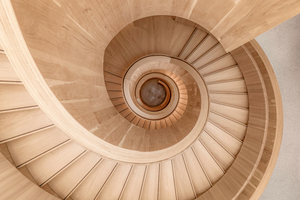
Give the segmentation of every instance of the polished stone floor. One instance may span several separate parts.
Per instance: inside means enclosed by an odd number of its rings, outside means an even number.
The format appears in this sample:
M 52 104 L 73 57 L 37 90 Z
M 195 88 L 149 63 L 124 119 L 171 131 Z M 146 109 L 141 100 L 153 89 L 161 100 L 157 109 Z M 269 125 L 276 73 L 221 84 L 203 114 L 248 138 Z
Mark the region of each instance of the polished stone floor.
M 272 29 L 256 38 L 259 43 L 267 55 L 273 67 L 278 80 L 282 96 L 284 113 L 284 125 L 283 138 L 280 152 L 275 169 L 269 182 L 264 192 L 260 198 L 260 200 L 300 200 L 300 15 L 295 17 Z

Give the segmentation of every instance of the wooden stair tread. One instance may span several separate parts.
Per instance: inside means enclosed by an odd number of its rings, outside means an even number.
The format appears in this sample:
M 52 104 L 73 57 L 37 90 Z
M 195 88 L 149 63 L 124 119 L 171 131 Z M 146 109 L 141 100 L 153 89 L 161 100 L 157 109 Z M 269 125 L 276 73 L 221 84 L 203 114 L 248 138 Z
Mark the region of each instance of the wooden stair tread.
M 56 150 L 49 153 L 35 161 L 28 164 L 27 167 L 28 169 L 39 185 L 43 184 L 47 181 L 52 178 L 59 173 L 66 167 L 71 163 L 77 159 L 84 151 L 85 153 L 85 149 L 81 147 L 81 146 L 74 142 L 71 142 L 67 144 Z
M 165 199 L 176 200 L 177 198 L 176 192 L 173 172 L 173 168 L 171 160 L 169 160 L 160 163 L 160 167 L 159 186 L 159 199 Z
M 91 152 L 88 152 L 70 166 L 65 170 L 58 175 L 52 180 L 48 183 L 53 190 L 63 199 L 67 197 L 72 191 L 85 177 L 101 159 L 100 156 Z
M 115 168 L 117 163 L 113 161 L 107 159 L 103 159 L 101 162 L 91 173 L 84 181 L 70 196 L 74 199 L 89 199 L 93 200 L 101 189 L 104 184 Z
M 13 68 L 10 62 L 5 54 L 0 53 L 0 80 L 3 81 L 21 81 L 17 74 Z
M 246 124 L 248 123 L 248 119 L 249 111 L 245 109 L 241 109 L 224 105 L 219 104 L 215 103 L 211 103 L 210 108 L 211 110 L 223 115 L 240 122 L 244 124 Z
M 186 59 L 186 60 L 188 63 L 192 63 L 198 58 L 204 54 L 208 51 L 215 45 L 219 42 L 212 36 L 209 35 L 199 46 L 199 47 L 192 52 Z
M 150 164 L 152 165 L 148 165 L 142 190 L 141 194 L 140 199 L 156 199 L 158 198 L 159 186 L 159 181 L 160 169 L 159 164 Z
M 7 84 L 4 85 L 0 84 L 0 97 L 1 95 L 0 102 L 0 111 L 2 110 L 6 110 L 18 108 L 23 107 L 28 107 L 37 105 L 36 103 L 23 85 Z
M 132 169 L 132 165 L 126 164 L 119 164 L 114 172 L 104 186 L 97 197 L 97 199 L 118 199 L 120 196 L 127 179 Z M 110 192 L 113 191 L 115 192 Z
M 184 159 L 183 158 L 181 154 L 173 159 L 172 159 L 174 174 L 174 179 L 176 187 L 177 197 L 179 199 L 191 199 L 195 198 L 195 194 L 193 186 L 188 173 Z
M 45 114 L 40 108 L 36 109 L 26 110 L 0 114 L 0 124 L 1 128 L 0 133 L 0 141 L 5 141 L 9 139 L 13 139 L 18 137 L 21 136 L 26 136 L 24 135 L 29 134 L 32 132 L 51 125 L 53 124 L 52 122 Z
M 225 147 L 225 149 L 233 155 L 236 156 L 242 144 L 242 143 L 234 138 L 226 132 L 209 122 L 208 122 L 205 128 L 206 132 L 210 135 L 223 146 Z
M 10 153 L 13 158 L 15 163 L 16 163 L 16 167 L 24 163 L 45 152 L 70 139 L 59 129 L 55 127 L 53 127 L 48 129 L 40 131 L 32 135 L 27 136 L 7 143 Z
M 221 165 L 224 170 L 228 169 L 234 160 L 234 157 L 225 149 L 221 146 L 211 137 L 204 131 L 200 134 L 200 138 L 208 149 L 216 159 Z M 240 147 L 240 143 L 239 146 L 237 147 Z
M 187 167 L 189 170 L 191 175 L 191 179 L 193 183 L 195 190 L 196 194 L 200 194 L 202 193 L 211 187 L 209 180 L 207 179 L 206 175 L 198 161 L 194 153 L 191 148 L 189 148 L 183 153 L 187 166 Z
M 138 200 L 140 197 L 141 192 L 143 184 L 145 172 L 146 170 L 146 165 L 134 165 L 128 181 L 124 189 L 120 198 L 120 200 L 134 199 Z
M 196 141 L 192 146 L 195 152 L 199 157 L 201 160 L 201 162 L 211 182 L 213 183 L 220 179 L 223 175 L 224 173 L 215 161 L 207 151 L 204 146 L 199 142 L 201 141 Z
M 187 59 L 186 58 L 200 42 L 204 39 L 207 34 L 204 32 L 198 29 L 195 29 L 195 33 L 194 34 L 191 38 L 191 39 L 186 45 L 183 50 L 182 54 L 178 56 L 180 57 L 179 58 L 183 59 Z

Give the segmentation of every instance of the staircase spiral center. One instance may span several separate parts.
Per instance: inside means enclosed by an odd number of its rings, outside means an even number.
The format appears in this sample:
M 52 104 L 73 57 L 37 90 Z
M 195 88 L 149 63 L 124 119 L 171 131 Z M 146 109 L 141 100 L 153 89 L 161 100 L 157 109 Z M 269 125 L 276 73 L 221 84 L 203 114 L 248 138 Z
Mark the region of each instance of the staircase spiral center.
M 167 87 L 168 87 L 166 83 L 160 79 L 154 78 L 146 81 L 142 86 L 140 92 L 141 102 L 152 108 L 157 108 L 155 109 L 160 110 L 164 108 L 168 103 L 168 98 L 166 98 L 167 92 L 168 90 L 168 94 L 170 93 Z

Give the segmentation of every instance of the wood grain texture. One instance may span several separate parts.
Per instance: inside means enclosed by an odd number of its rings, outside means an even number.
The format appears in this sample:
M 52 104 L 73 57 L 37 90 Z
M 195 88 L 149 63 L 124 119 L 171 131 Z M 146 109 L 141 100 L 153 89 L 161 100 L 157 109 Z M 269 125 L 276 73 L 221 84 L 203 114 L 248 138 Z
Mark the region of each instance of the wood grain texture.
M 261 194 L 274 167 L 276 158 L 278 154 L 280 144 L 282 135 L 282 115 L 279 116 L 282 111 L 282 107 L 279 89 L 276 79 L 269 62 L 256 42 L 253 41 L 231 52 L 240 67 L 246 82 L 249 98 L 249 120 L 247 132 L 241 149 L 235 161 L 221 180 L 216 183 L 212 189 L 202 195 L 197 199 L 229 199 L 233 198 L 242 199 L 258 199 Z M 227 192 L 222 194 L 216 191 L 222 191 L 224 188 Z M 232 186 L 230 190 L 226 190 L 230 184 Z M 253 73 L 256 69 L 257 74 Z M 262 83 L 260 87 L 257 84 Z M 254 66 L 251 69 L 250 65 Z M 274 85 L 270 84 L 272 81 Z
M 1 198 L 6 199 L 37 199 L 41 198 L 46 200 L 59 199 L 55 197 L 42 190 L 37 186 L 25 177 L 16 169 L 9 163 L 1 153 L 0 155 L 0 184 Z M 9 177 L 11 178 L 6 178 Z
M 1 53 L 0 54 L 0 81 L 16 81 L 20 82 L 20 80 L 18 76 L 14 70 L 11 64 L 6 55 L 7 54 Z
M 45 153 L 54 149 L 58 146 L 62 144 L 66 144 L 64 143 L 70 139 L 61 131 L 57 128 L 53 127 L 48 129 L 42 130 L 36 133 L 7 143 L 10 152 L 17 166 L 36 158 L 37 157 L 41 154 Z
M 82 147 L 77 144 L 73 142 L 71 142 L 55 150 L 33 162 L 30 163 L 27 167 L 30 172 L 35 178 L 35 179 L 39 185 L 40 185 L 53 178 L 59 173 L 66 167 L 74 161 L 85 151 Z
M 105 109 L 113 107 L 107 103 L 103 106 L 92 106 L 90 101 L 106 101 L 109 94 L 103 93 L 104 81 L 98 81 L 103 79 L 102 64 L 105 47 L 118 31 L 133 20 L 134 16 L 138 18 L 144 15 L 159 12 L 179 13 L 183 16 L 194 17 L 193 12 L 203 14 L 201 10 L 197 10 L 200 3 L 209 8 L 204 13 L 221 7 L 220 1 L 214 1 L 212 7 L 205 1 L 176 3 L 175 1 L 153 2 L 142 2 L 128 1 L 128 5 L 120 1 L 106 1 L 101 4 L 95 1 L 89 1 L 82 3 L 67 1 L 61 3 L 42 1 L 36 4 L 32 1 L 25 2 L 14 0 L 14 5 L 25 38 L 35 62 L 30 58 L 20 58 L 21 62 L 14 57 L 17 51 L 27 52 L 26 47 L 21 40 L 21 50 L 10 48 L 20 45 L 15 40 L 9 48 L 9 41 L 5 41 L 4 47 L 11 53 L 10 57 L 23 78 L 27 88 L 46 112 L 53 119 L 64 113 L 70 120 L 54 122 L 63 127 L 63 131 L 78 132 L 77 136 L 71 135 L 81 144 L 87 141 L 80 141 L 79 134 L 88 135 L 88 132 L 75 122 L 67 112 L 59 112 L 65 109 L 55 100 L 54 95 L 65 102 L 78 116 L 77 122 L 86 118 L 84 127 L 95 132 L 102 127 L 109 128 L 105 121 L 117 116 L 113 114 L 107 120 L 101 113 Z M 204 191 L 209 188 L 208 183 L 216 183 L 213 187 L 202 195 L 198 199 L 231 199 L 236 197 L 240 199 L 250 199 L 252 194 L 258 198 L 267 181 L 274 166 L 280 145 L 282 128 L 282 110 L 279 89 L 269 63 L 266 69 L 263 61 L 255 49 L 255 42 L 243 46 L 232 52 L 242 72 L 245 82 L 237 71 L 230 74 L 225 81 L 217 78 L 216 70 L 224 70 L 224 66 L 220 67 L 216 57 L 209 57 L 203 56 L 199 61 L 205 58 L 205 62 L 199 64 L 200 73 L 205 73 L 207 77 L 215 75 L 210 81 L 208 87 L 213 94 L 233 94 L 237 95 L 249 93 L 249 106 L 244 102 L 237 105 L 226 105 L 229 100 L 222 102 L 214 102 L 211 111 L 224 110 L 218 114 L 210 114 L 210 120 L 218 124 L 213 129 L 218 131 L 201 136 L 199 142 L 193 147 L 195 156 L 186 155 L 187 165 L 186 170 L 198 172 L 203 170 L 201 176 L 206 178 L 208 182 L 201 182 L 191 178 L 192 186 L 198 191 Z M 167 160 L 154 169 L 154 178 L 150 180 L 147 167 L 141 195 L 171 198 L 187 197 L 191 194 L 181 190 L 183 183 L 189 183 L 188 171 L 183 174 L 183 181 L 179 183 L 177 170 L 183 168 L 184 160 Z M 60 148 L 29 164 L 28 169 L 37 177 L 39 184 L 47 182 L 53 183 L 70 170 L 81 171 L 75 168 L 79 166 L 56 161 L 61 159 L 72 164 L 79 162 L 86 154 L 79 157 L 84 150 L 80 145 L 68 150 L 61 150 L 70 144 L 66 144 Z M 141 170 L 137 173 L 131 165 L 119 164 L 113 173 L 107 175 L 94 191 L 95 196 L 89 198 L 118 198 L 128 194 L 127 187 L 132 189 L 131 180 L 137 180 L 141 184 L 142 178 L 136 178 L 134 174 L 143 174 Z M 205 27 L 212 30 L 223 22 L 226 11 L 234 13 L 232 9 L 239 8 L 236 4 L 243 1 L 228 1 L 224 4 L 224 9 L 213 17 Z M 119 146 L 124 144 L 125 136 L 130 127 L 124 122 L 114 129 L 111 136 L 104 136 Z M 180 48 L 175 48 L 174 41 L 178 36 L 168 40 L 161 39 L 170 33 L 165 32 L 163 37 L 158 37 L 162 47 L 155 47 L 161 52 L 170 51 L 166 46 L 172 47 L 172 53 L 177 54 Z M 240 149 L 235 147 L 243 141 L 243 146 L 235 161 L 223 178 L 216 182 L 220 177 L 223 170 L 229 167 L 230 154 L 236 155 Z M 178 140 L 181 136 L 180 131 L 187 130 L 188 121 L 183 120 L 171 130 L 179 134 L 174 137 Z M 99 150 L 94 143 L 90 148 L 111 157 L 109 145 L 100 142 L 96 145 L 103 145 L 104 151 Z M 5 33 L 1 32 L 1 37 L 6 34 L 13 36 L 20 36 L 19 32 L 14 32 L 8 28 L 7 21 L 3 20 L 2 26 Z M 2 1 L 1 6 L 1 19 L 6 18 L 5 13 L 11 12 L 8 1 Z M 40 70 L 54 93 L 50 91 L 36 68 L 27 68 L 29 64 L 43 66 Z M 49 97 L 58 109 L 53 111 L 43 101 Z M 272 8 L 281 10 L 280 6 L 273 2 L 258 11 L 264 14 L 269 5 L 278 5 Z M 122 159 L 122 155 L 137 155 L 129 151 L 125 151 L 113 158 Z M 177 115 L 172 115 L 164 124 L 174 124 Z M 209 147 L 209 143 L 222 151 L 222 157 Z M 94 18 L 90 20 L 95 15 L 104 22 L 95 30 L 97 22 Z M 197 165 L 194 159 L 198 157 L 208 161 Z M 147 137 L 150 132 L 142 139 L 151 141 L 149 147 L 158 145 Z M 66 152 L 64 159 L 54 152 L 59 150 Z M 151 162 L 151 157 L 144 160 L 135 159 L 131 162 Z M 134 9 L 140 7 L 150 9 L 144 13 Z M 72 122 L 73 127 L 64 127 L 62 122 Z M 188 106 L 198 101 L 180 101 Z M 97 112 L 94 118 L 87 118 L 96 108 Z M 189 118 L 195 117 L 195 112 L 188 110 Z M 88 109 L 75 105 L 79 102 L 83 102 Z M 234 62 L 228 58 L 226 67 L 230 67 Z M 60 195 L 65 196 L 72 189 L 68 188 Z M 265 18 L 273 15 L 272 11 L 267 11 Z M 211 47 L 207 49 L 202 55 L 209 55 Z M 230 126 L 226 120 L 231 121 L 239 125 Z M 156 128 L 156 124 L 149 122 L 147 126 Z M 47 8 L 49 16 L 45 15 L 42 8 Z M 217 51 L 215 55 L 222 56 L 225 52 Z M 123 9 L 134 13 L 124 12 L 124 15 L 119 15 Z M 110 81 L 119 83 L 120 79 L 114 78 Z M 165 145 L 164 141 L 171 139 L 165 137 L 160 144 Z M 1 113 L 2 117 L 7 116 L 13 113 Z M 53 169 L 46 168 L 54 161 Z M 121 136 L 124 140 L 116 140 L 116 136 Z M 112 13 L 105 8 L 115 8 Z M 235 30 L 230 30 L 233 35 L 238 35 Z M 74 186 L 79 181 L 74 179 L 74 183 L 69 186 Z M 192 28 L 183 36 L 188 37 Z M 248 129 L 245 137 L 245 127 L 246 122 Z M 96 180 L 87 178 L 91 184 Z M 193 163 L 200 168 L 194 170 Z M 230 48 L 233 48 L 236 42 L 232 42 Z M 139 146 L 141 139 L 134 145 Z M 81 55 L 86 55 L 90 52 L 83 60 Z M 144 188 L 147 183 L 151 188 Z M 92 140 L 96 137 L 89 137 L 88 140 Z M 25 73 L 33 73 L 27 77 Z M 161 4 L 161 9 L 155 9 Z M 157 132 L 153 137 L 159 137 Z M 258 191 L 253 193 L 256 186 Z M 180 6 L 185 9 L 179 11 Z M 27 26 L 36 28 L 31 30 Z M 41 79 L 34 79 L 37 75 Z M 25 113 L 33 110 L 21 111 Z M 112 148 L 118 152 L 119 148 Z M 109 166 L 107 171 L 112 172 Z M 261 187 L 257 180 L 262 182 Z M 111 194 L 112 189 L 117 191 Z M 157 27 L 163 27 L 166 23 Z M 254 32 L 249 31 L 250 36 Z M 160 161 L 165 158 L 159 157 Z M 289 11 L 293 10 L 291 5 Z M 61 188 L 57 186 L 56 191 Z M 97 10 L 98 6 L 102 9 Z M 296 13 L 292 12 L 290 16 Z
M 92 172 L 87 178 L 74 192 L 71 196 L 74 199 L 84 199 L 91 200 L 95 199 L 95 198 L 107 180 L 111 175 L 117 163 L 113 161 L 106 159 L 105 159 L 101 161 L 101 162 Z

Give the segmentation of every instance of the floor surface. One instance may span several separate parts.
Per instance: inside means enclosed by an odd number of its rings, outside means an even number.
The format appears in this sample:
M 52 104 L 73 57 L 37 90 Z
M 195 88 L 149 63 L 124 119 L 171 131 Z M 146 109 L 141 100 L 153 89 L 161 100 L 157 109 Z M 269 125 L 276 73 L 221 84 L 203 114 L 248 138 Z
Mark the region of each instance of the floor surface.
M 284 118 L 284 125 L 283 138 L 279 155 L 273 174 L 264 192 L 260 198 L 260 200 L 300 200 L 300 15 L 297 16 L 272 29 L 256 38 L 259 43 L 267 55 L 273 67 L 279 83 L 283 102 Z

